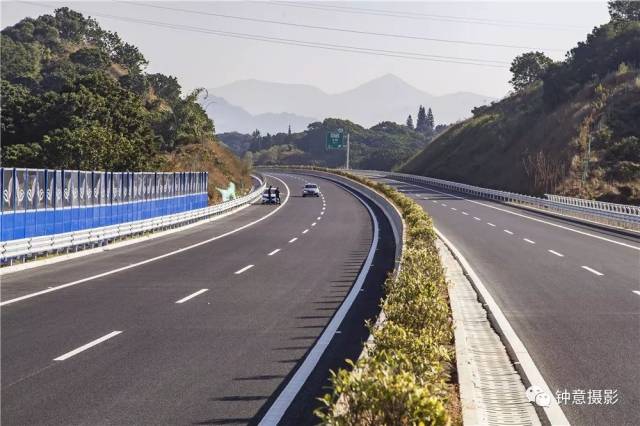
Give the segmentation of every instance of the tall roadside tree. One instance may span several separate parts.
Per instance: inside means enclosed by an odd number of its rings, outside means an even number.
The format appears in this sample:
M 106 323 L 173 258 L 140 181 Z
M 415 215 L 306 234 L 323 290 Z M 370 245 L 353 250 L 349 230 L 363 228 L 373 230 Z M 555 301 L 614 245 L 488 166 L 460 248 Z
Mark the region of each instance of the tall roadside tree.
M 417 120 L 416 125 L 416 131 L 423 132 L 427 131 L 427 118 L 425 108 L 421 105 L 420 104 L 419 108 Z
M 411 129 L 413 130 L 414 129 L 414 125 L 413 120 L 411 115 L 410 114 L 407 118 L 406 122 L 406 126 Z
M 613 22 L 640 21 L 640 1 L 618 0 L 613 1 L 608 1 L 608 8 L 611 19 Z
M 532 83 L 541 79 L 549 66 L 553 63 L 552 59 L 548 57 L 542 52 L 535 51 L 537 52 L 528 52 L 518 56 L 512 61 L 510 69 L 512 76 L 510 83 L 517 92 L 522 90 Z
M 426 121 L 427 131 L 429 132 L 433 132 L 435 126 L 435 122 L 433 113 L 431 108 L 429 108 L 427 114 Z

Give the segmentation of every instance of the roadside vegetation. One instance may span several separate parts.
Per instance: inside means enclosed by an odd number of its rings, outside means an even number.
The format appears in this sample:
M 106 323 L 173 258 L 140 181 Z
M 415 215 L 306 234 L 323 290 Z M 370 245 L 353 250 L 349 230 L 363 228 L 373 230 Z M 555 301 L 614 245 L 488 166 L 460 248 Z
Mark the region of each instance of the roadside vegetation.
M 539 52 L 529 52 L 515 58 L 511 67 L 514 92 L 503 100 L 473 109 L 473 117 L 452 126 L 401 167 L 401 171 L 499 189 L 532 194 L 554 193 L 613 202 L 636 204 L 640 202 L 640 2 L 610 1 L 609 6 L 611 21 L 594 29 L 585 40 L 568 52 L 564 61 L 554 62 Z
M 315 411 L 323 424 L 332 425 L 443 425 L 462 424 L 457 386 L 455 382 L 455 355 L 451 314 L 446 278 L 435 243 L 437 239 L 431 219 L 417 203 L 389 186 L 356 176 L 346 172 L 320 168 L 311 168 L 338 174 L 357 181 L 382 193 L 400 210 L 405 223 L 405 242 L 399 271 L 396 277 L 390 276 L 385 283 L 385 295 L 380 305 L 385 320 L 369 325 L 372 338 L 363 355 L 355 362 L 349 361 L 351 368 L 332 372 L 332 391 L 322 398 L 323 407 Z
M 214 136 L 214 125 L 198 102 L 200 89 L 185 94 L 175 77 L 144 72 L 148 62 L 138 48 L 122 40 L 118 34 L 102 29 L 96 21 L 68 8 L 55 9 L 54 14 L 25 19 L 1 31 L 1 108 L 2 166 L 19 167 L 123 171 L 159 170 L 172 171 L 191 169 L 211 171 L 210 186 L 225 187 L 231 179 L 240 187 L 250 185 L 248 170 L 228 149 L 219 145 Z M 215 158 L 216 167 L 201 162 L 202 158 Z
M 367 129 L 351 121 L 331 118 L 309 124 L 307 130 L 297 133 L 283 133 L 262 135 L 258 130 L 251 135 L 244 135 L 237 133 L 225 133 L 217 136 L 239 155 L 244 155 L 246 159 L 256 165 L 311 165 L 323 167 L 343 167 L 345 163 L 345 150 L 326 150 L 325 145 L 326 133 L 341 128 L 350 134 L 350 163 L 352 167 L 363 169 L 392 170 L 404 162 L 428 144 L 438 132 L 443 131 L 446 126 L 441 125 L 435 126 L 433 113 L 430 108 L 426 113 L 424 107 L 419 106 L 417 122 L 414 127 L 413 120 L 409 115 L 406 125 L 385 121 Z

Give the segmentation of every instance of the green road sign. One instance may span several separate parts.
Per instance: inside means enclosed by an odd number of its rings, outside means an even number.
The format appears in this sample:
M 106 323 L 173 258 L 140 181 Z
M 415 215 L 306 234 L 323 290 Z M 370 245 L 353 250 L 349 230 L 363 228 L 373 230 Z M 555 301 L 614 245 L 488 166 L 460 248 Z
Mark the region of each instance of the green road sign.
M 341 128 L 336 131 L 332 131 L 327 133 L 326 140 L 326 150 L 338 149 L 342 149 L 345 147 L 344 134 Z

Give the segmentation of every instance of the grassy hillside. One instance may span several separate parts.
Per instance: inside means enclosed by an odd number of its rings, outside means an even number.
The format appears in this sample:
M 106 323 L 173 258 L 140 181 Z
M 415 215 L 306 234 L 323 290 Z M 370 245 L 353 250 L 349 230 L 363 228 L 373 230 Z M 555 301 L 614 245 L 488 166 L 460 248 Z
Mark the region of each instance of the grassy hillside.
M 2 109 L 1 126 L 3 166 L 125 171 L 130 170 L 209 170 L 213 184 L 226 187 L 230 179 L 245 187 L 248 181 L 248 172 L 239 159 L 215 142 L 213 124 L 197 101 L 199 90 L 184 94 L 175 77 L 144 72 L 148 62 L 137 48 L 121 39 L 117 34 L 102 29 L 96 21 L 68 8 L 59 8 L 51 15 L 25 19 L 1 31 L 1 61 Z
M 416 152 L 425 147 L 431 138 L 431 136 L 391 122 L 383 122 L 368 129 L 347 120 L 329 118 L 321 122 L 311 123 L 306 131 L 298 133 L 281 133 L 274 135 L 240 135 L 232 132 L 218 136 L 237 152 L 244 149 L 254 164 L 265 165 L 281 164 L 286 165 L 296 164 L 313 165 L 329 167 L 341 167 L 345 165 L 346 154 L 344 150 L 326 150 L 326 133 L 341 128 L 350 134 L 350 164 L 352 168 L 390 170 L 403 162 Z
M 598 28 L 567 55 L 567 59 L 550 67 L 542 79 L 523 90 L 489 106 L 476 108 L 473 117 L 451 127 L 401 168 L 405 172 L 452 180 L 487 187 L 534 194 L 555 193 L 616 202 L 639 203 L 640 197 L 640 21 L 610 22 Z

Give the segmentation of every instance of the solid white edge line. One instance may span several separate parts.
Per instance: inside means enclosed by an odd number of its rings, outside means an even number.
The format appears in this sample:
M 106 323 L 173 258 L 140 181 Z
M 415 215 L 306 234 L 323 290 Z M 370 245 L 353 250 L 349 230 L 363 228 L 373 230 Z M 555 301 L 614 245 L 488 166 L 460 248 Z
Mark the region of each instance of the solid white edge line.
M 292 239 L 288 241 L 288 243 L 292 243 L 296 241 L 296 240 L 299 238 L 296 237 L 292 238 Z
M 540 407 L 543 411 L 552 425 L 569 425 L 569 422 L 555 398 L 555 393 L 552 393 L 550 389 L 524 345 L 513 329 L 500 308 L 475 272 L 471 267 L 469 263 L 460 252 L 438 229 L 434 227 L 437 235 L 448 247 L 454 255 L 468 275 L 474 287 L 484 301 L 485 305 L 495 321 L 499 329 L 498 331 L 510 347 L 511 351 L 516 358 L 530 385 L 536 385 L 540 387 L 542 391 L 548 394 L 551 399 L 551 404 L 547 407 Z
M 580 267 L 598 276 L 603 276 L 604 274 L 594 269 L 584 265 Z
M 271 175 L 265 175 L 281 181 L 287 190 L 287 196 L 283 202 L 275 209 L 266 215 L 254 221 L 215 237 L 163 254 L 158 256 L 129 265 L 78 280 L 68 283 L 25 295 L 12 299 L 6 301 L 0 302 L 0 307 L 62 289 L 100 278 L 159 260 L 180 253 L 196 248 L 240 231 L 256 224 L 266 219 L 274 214 L 288 202 L 290 196 L 290 192 L 289 188 L 283 180 Z
M 235 272 L 234 274 L 238 275 L 254 267 L 256 265 L 251 264 L 249 265 L 248 265 Z
M 207 289 L 202 289 L 200 290 L 195 292 L 175 302 L 177 304 L 181 304 L 203 293 L 209 290 Z
M 527 219 L 559 228 L 572 232 L 604 241 L 629 248 L 640 251 L 640 247 L 613 240 L 586 232 L 574 229 L 558 224 L 529 216 L 498 207 L 490 205 L 453 194 L 440 191 L 428 186 L 421 186 L 395 179 L 388 179 L 407 185 L 422 189 L 426 189 L 434 192 L 453 197 L 490 208 Z
M 280 251 L 281 249 L 278 248 L 278 249 L 273 250 L 272 252 L 268 253 L 268 256 L 272 256 Z
M 560 253 L 550 249 L 547 251 L 559 257 L 564 257 L 564 255 Z
M 122 331 L 114 331 L 112 332 L 75 349 L 60 356 L 54 359 L 54 361 L 63 361 L 94 346 L 115 336 L 122 333 Z
M 258 426 L 269 426 L 278 424 L 307 379 L 315 368 L 326 348 L 329 344 L 359 293 L 371 266 L 376 249 L 379 236 L 378 222 L 372 210 L 364 200 L 349 189 L 343 188 L 354 196 L 366 207 L 373 222 L 374 228 L 371 246 L 364 264 L 358 276 L 349 293 L 340 306 L 298 369 L 261 420 Z
M 523 238 L 524 241 L 529 243 L 532 244 L 536 244 L 535 242 L 529 239 L 525 238 Z

